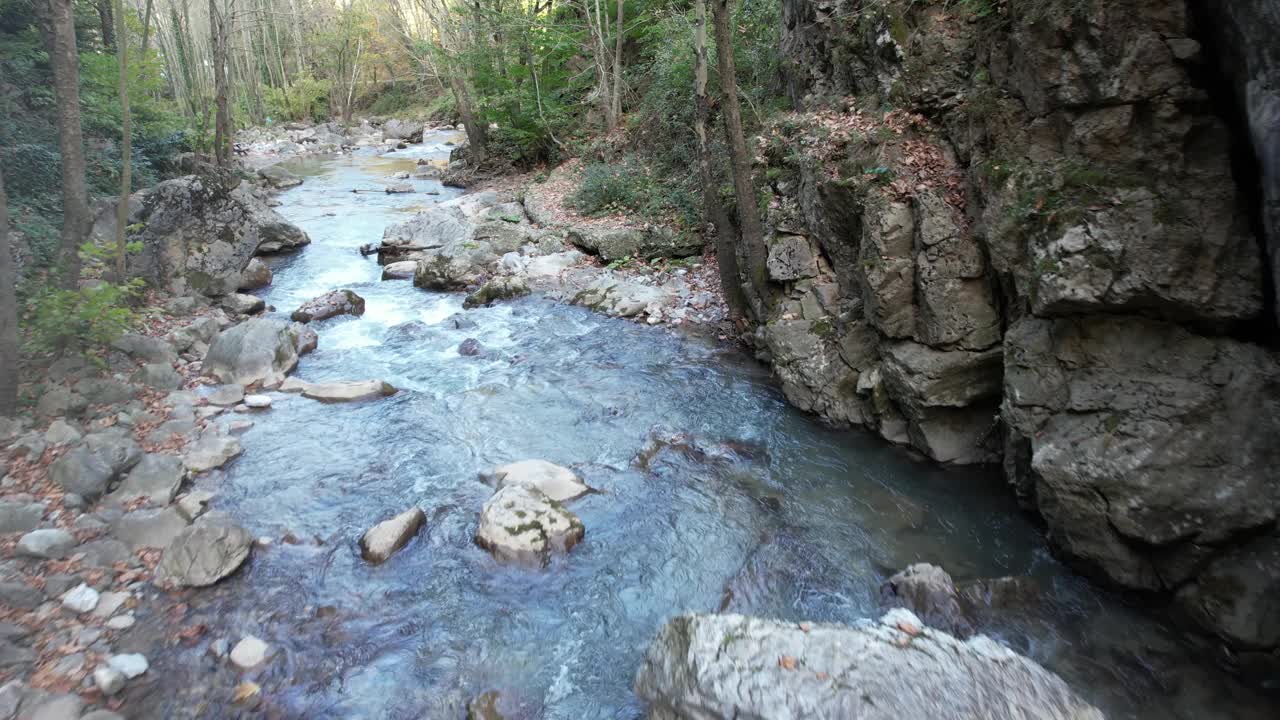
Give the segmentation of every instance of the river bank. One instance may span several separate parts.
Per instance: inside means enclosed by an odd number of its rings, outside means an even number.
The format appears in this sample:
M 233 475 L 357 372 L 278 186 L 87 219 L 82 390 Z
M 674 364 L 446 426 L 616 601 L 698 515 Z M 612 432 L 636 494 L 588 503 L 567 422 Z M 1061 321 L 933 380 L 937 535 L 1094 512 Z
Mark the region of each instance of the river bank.
M 262 306 L 228 294 L 216 309 L 199 300 L 171 299 L 146 330 L 174 349 L 136 339 L 109 374 L 131 394 L 129 401 L 88 402 L 92 367 L 53 378 L 44 415 L 91 435 L 129 415 L 132 439 L 148 454 L 184 458 L 173 485 L 163 483 L 154 507 L 67 502 L 47 467 L 84 445 L 44 418 L 20 432 L 11 452 L 7 503 L 45 503 L 36 524 L 66 528 L 77 541 L 60 560 L 19 557 L 6 545 L 7 568 L 20 574 L 34 608 L 7 617 L 34 652 L 28 686 L 69 693 L 133 717 L 224 717 L 253 709 L 280 717 L 461 717 L 474 699 L 495 691 L 512 717 L 595 718 L 639 715 L 645 708 L 630 689 L 647 645 L 668 618 L 686 611 L 743 613 L 792 621 L 854 624 L 883 612 L 882 584 L 917 561 L 940 564 L 961 584 L 1015 577 L 1025 592 L 1002 601 L 985 595 L 971 619 L 976 628 L 1046 666 L 1110 717 L 1266 717 L 1267 703 L 1216 671 L 1173 630 L 1089 585 L 1058 564 L 991 471 L 924 464 L 876 439 L 828 428 L 790 407 L 765 369 L 714 334 L 685 332 L 706 310 L 695 306 L 695 271 L 715 276 L 709 260 L 610 265 L 566 244 L 568 231 L 536 221 L 526 193 L 516 222 L 510 222 L 516 195 L 464 193 L 414 173 L 420 154 L 447 152 L 428 141 L 384 154 L 303 158 L 285 166 L 302 184 L 260 199 L 305 233 L 307 244 L 257 258 L 271 279 L 252 290 Z M 584 541 L 540 571 L 503 564 L 474 543 L 479 518 L 494 489 L 478 479 L 503 463 L 539 457 L 565 467 L 597 491 L 566 504 L 585 529 Z M 312 385 L 367 379 L 389 383 L 396 393 L 356 403 L 327 403 L 270 388 L 289 370 L 271 363 L 259 379 L 219 380 L 208 347 L 250 316 L 288 329 L 292 312 L 314 298 L 341 289 L 359 294 L 362 310 L 310 321 L 315 347 L 301 328 L 275 346 L 298 365 L 291 378 Z M 156 519 L 159 534 L 201 526 L 203 512 L 225 513 L 247 554 L 231 575 L 204 590 L 169 590 L 150 572 L 163 561 L 153 535 L 132 551 L 125 539 L 134 520 Z M 410 507 L 421 507 L 425 521 L 406 545 L 379 566 L 364 560 L 359 541 L 370 527 Z M 390 267 L 359 248 L 389 241 L 419 262 L 448 269 L 421 281 L 446 285 L 445 291 L 382 277 Z M 64 606 L 73 579 L 99 592 L 127 592 L 133 625 Z M 142 654 L 150 667 L 106 701 L 91 675 L 107 656 Z M 493 276 L 528 283 L 530 294 L 465 307 L 468 294 L 490 282 L 475 267 L 504 265 Z M 623 281 L 663 295 L 665 304 L 611 302 L 608 290 Z M 127 552 L 98 575 L 84 546 L 125 542 Z M 636 308 L 630 323 L 586 307 L 601 293 L 605 311 Z M 432 229 L 447 220 L 458 234 L 437 245 Z M 529 269 L 573 258 L 575 262 L 542 277 Z M 245 394 L 266 396 L 270 408 L 249 408 Z M 385 192 L 396 182 L 409 182 L 414 192 Z M 150 442 L 165 423 L 171 432 L 165 442 Z M 145 380 L 174 386 L 145 390 Z M 198 511 L 189 527 L 183 507 Z M 479 352 L 459 352 L 472 339 Z

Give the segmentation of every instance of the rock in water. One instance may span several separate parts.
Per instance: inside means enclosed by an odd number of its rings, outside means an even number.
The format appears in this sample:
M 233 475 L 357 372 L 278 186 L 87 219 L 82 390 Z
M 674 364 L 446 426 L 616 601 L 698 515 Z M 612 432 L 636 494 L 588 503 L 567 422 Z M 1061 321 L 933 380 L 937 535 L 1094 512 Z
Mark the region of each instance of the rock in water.
M 389 184 L 385 187 L 385 192 L 389 194 L 396 194 L 411 193 L 415 192 L 412 183 L 402 181 Z
M 177 585 L 185 587 L 202 587 L 210 585 L 228 576 L 241 566 L 250 554 L 252 538 L 248 532 L 219 513 L 207 513 L 201 520 L 180 532 L 164 551 L 160 566 L 166 578 Z
M 298 186 L 304 183 L 302 179 L 285 168 L 278 164 L 260 168 L 256 173 L 269 184 L 272 188 L 279 189 L 285 189 Z
M 473 338 L 468 338 L 458 345 L 458 353 L 463 356 L 467 356 L 474 357 L 483 354 L 483 347 L 477 339 Z
M 420 529 L 425 522 L 425 514 L 419 507 L 414 507 L 392 518 L 379 523 L 366 532 L 359 543 L 365 560 L 375 564 L 383 563 L 393 554 L 404 547 Z
M 383 280 L 401 280 L 405 279 L 412 280 L 417 266 L 417 261 L 409 260 L 390 263 L 384 266 L 381 278 Z
M 351 290 L 344 289 L 332 291 L 308 301 L 292 313 L 291 320 L 304 323 L 314 320 L 322 320 L 342 314 L 361 316 L 365 310 L 365 302 L 363 298 Z
M 113 655 L 108 660 L 108 666 L 124 675 L 127 679 L 133 679 L 147 672 L 149 668 L 149 664 L 145 656 L 135 653 L 129 654 Z
M 248 264 L 241 273 L 240 282 L 237 290 L 242 291 L 250 291 L 265 287 L 271 284 L 273 277 L 272 271 L 268 265 L 260 259 L 256 257 L 250 260 Z
M 566 502 L 591 492 L 591 488 L 584 484 L 580 478 L 569 469 L 540 459 L 529 459 L 496 467 L 488 477 L 499 489 L 511 486 L 520 486 L 539 491 L 553 501 Z
M 566 553 L 584 537 L 585 530 L 580 520 L 560 505 L 535 489 L 514 485 L 498 490 L 484 505 L 476 538 L 477 544 L 489 551 L 500 561 L 536 566 L 545 566 L 553 552 Z
M 353 402 L 389 396 L 395 393 L 398 389 L 388 383 L 378 380 L 368 380 L 327 383 L 305 383 L 301 390 L 304 397 L 327 402 Z
M 526 295 L 530 292 L 528 285 L 523 279 L 515 277 L 499 277 L 487 281 L 478 289 L 464 299 L 463 307 L 467 309 L 490 305 L 499 300 L 513 298 Z
M 252 318 L 221 332 L 215 337 L 203 362 L 204 370 L 225 383 L 248 385 L 260 382 L 266 385 L 277 385 L 296 365 L 306 337 L 302 325 L 291 325 L 280 320 L 263 318 Z
M 960 597 L 950 575 L 940 567 L 925 563 L 917 563 L 890 577 L 880 588 L 881 602 L 888 607 L 903 607 L 910 610 L 932 626 L 962 637 L 972 634 L 973 627 L 962 606 Z
M 255 636 L 247 635 L 240 640 L 230 652 L 230 660 L 238 667 L 245 670 L 252 669 L 259 666 L 271 657 L 272 649 L 270 645 Z
M 650 647 L 635 681 L 635 694 L 648 703 L 650 720 L 694 718 L 698 720 L 844 718 L 863 720 L 927 719 L 932 720 L 1103 720 L 1103 715 L 1076 695 L 1060 678 L 983 635 L 964 641 L 925 626 L 909 611 L 895 608 L 878 621 L 855 626 L 779 622 L 736 615 L 685 615 L 669 620 Z
M 232 293 L 222 297 L 221 306 L 230 313 L 242 315 L 250 315 L 262 312 L 266 307 L 265 301 L 255 295 L 240 293 Z

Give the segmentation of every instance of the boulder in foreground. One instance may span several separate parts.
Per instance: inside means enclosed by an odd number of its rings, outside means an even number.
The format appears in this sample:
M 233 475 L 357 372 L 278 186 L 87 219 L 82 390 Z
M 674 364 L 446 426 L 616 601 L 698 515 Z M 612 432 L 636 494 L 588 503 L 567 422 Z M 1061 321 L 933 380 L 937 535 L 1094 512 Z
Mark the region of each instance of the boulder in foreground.
M 377 524 L 365 533 L 360 542 L 362 557 L 370 563 L 377 564 L 384 562 L 401 549 L 415 536 L 425 522 L 425 514 L 419 507 L 415 507 Z
M 853 626 L 780 622 L 737 615 L 683 615 L 669 621 L 649 648 L 636 679 L 635 693 L 649 705 L 649 720 L 693 720 L 843 718 L 863 720 L 900 720 L 911 718 L 947 720 L 1103 720 L 1103 714 L 1076 695 L 1059 677 L 983 635 L 964 641 L 925 626 L 907 609 L 894 609 L 880 619 Z
M 208 513 L 202 519 L 181 531 L 165 549 L 160 567 L 164 577 L 178 586 L 187 587 L 202 587 L 211 585 L 235 572 L 249 556 L 253 537 L 246 530 L 220 514 Z
M 203 364 L 204 370 L 222 382 L 249 385 L 259 382 L 268 386 L 278 385 L 297 364 L 299 354 L 303 352 L 308 344 L 308 336 L 315 337 L 301 325 L 268 318 L 252 318 L 223 331 L 214 338 Z

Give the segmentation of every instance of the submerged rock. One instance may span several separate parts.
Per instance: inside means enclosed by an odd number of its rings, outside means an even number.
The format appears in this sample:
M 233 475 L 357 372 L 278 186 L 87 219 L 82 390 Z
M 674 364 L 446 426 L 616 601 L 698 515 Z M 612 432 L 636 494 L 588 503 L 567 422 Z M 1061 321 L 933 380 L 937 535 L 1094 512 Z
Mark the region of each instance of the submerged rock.
M 346 289 L 329 292 L 308 301 L 292 313 L 291 319 L 297 322 L 307 323 L 316 320 L 322 320 L 343 314 L 358 316 L 364 315 L 365 309 L 365 300 L 353 291 Z
M 498 490 L 484 505 L 476 538 L 477 544 L 489 551 L 500 561 L 536 566 L 546 566 L 552 553 L 567 553 L 584 538 L 585 530 L 580 520 L 560 505 L 535 489 L 514 485 Z
M 477 339 L 473 338 L 468 338 L 458 345 L 458 353 L 463 356 L 468 356 L 472 357 L 481 355 L 483 352 L 483 347 Z
M 500 277 L 488 280 L 478 289 L 464 298 L 463 307 L 467 309 L 490 305 L 499 300 L 514 298 L 529 294 L 530 290 L 527 284 L 523 279 L 516 277 Z
M 370 563 L 379 564 L 386 561 L 390 556 L 404 547 L 420 529 L 425 522 L 425 514 L 419 507 L 414 507 L 376 525 L 366 532 L 360 540 L 360 545 L 363 558 Z
M 381 380 L 367 380 L 324 383 L 302 383 L 300 390 L 304 397 L 325 402 L 353 402 L 389 396 L 397 392 L 395 387 Z
M 498 489 L 513 486 L 518 486 L 538 491 L 554 502 L 566 502 L 591 492 L 591 488 L 569 469 L 540 459 L 528 459 L 496 467 L 486 476 L 486 480 L 496 485 Z
M 255 668 L 263 664 L 272 656 L 273 652 L 270 645 L 253 635 L 246 635 L 231 649 L 229 657 L 232 663 L 242 669 L 247 670 Z
M 160 565 L 165 578 L 178 586 L 187 587 L 202 587 L 211 585 L 235 572 L 249 556 L 253 537 L 244 529 L 218 513 L 207 513 L 200 520 L 181 531 L 165 549 Z
M 782 622 L 735 615 L 684 615 L 668 621 L 649 648 L 635 682 L 636 695 L 649 704 L 650 719 L 696 718 L 700 720 L 842 718 L 865 720 L 902 720 L 909 717 L 936 720 L 1027 720 L 1103 720 L 1103 715 L 1075 694 L 1058 676 L 982 635 L 963 642 L 941 631 L 927 628 L 911 612 L 896 608 L 877 621 L 854 626 Z

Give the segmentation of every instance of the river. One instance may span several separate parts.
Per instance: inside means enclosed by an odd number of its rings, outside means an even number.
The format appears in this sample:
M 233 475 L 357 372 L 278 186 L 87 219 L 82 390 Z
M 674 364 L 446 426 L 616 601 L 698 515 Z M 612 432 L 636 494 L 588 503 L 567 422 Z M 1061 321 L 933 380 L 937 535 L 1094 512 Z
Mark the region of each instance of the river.
M 416 194 L 351 193 L 352 188 L 379 189 L 392 172 L 414 169 L 415 157 L 446 154 L 442 136 L 428 136 L 424 145 L 392 157 L 350 156 L 294 162 L 306 183 L 280 195 L 280 212 L 307 231 L 314 242 L 296 254 L 271 259 L 276 279 L 263 296 L 282 316 L 324 290 L 349 287 L 367 299 L 366 314 L 316 323 L 320 349 L 303 359 L 296 375 L 308 381 L 378 378 L 401 389 L 390 399 L 332 406 L 280 393 L 242 437 L 243 456 L 197 483 L 256 536 L 269 539 L 239 574 L 212 590 L 190 594 L 186 626 L 203 622 L 209 629 L 202 642 L 174 645 L 154 661 L 160 675 L 184 679 L 146 701 L 164 717 L 234 715 L 230 689 L 244 679 L 207 653 L 209 641 L 252 633 L 279 651 L 268 667 L 249 676 L 261 685 L 270 716 L 309 718 L 461 718 L 467 699 L 490 689 L 502 690 L 535 717 L 586 720 L 639 717 L 644 711 L 630 690 L 641 655 L 660 625 L 673 614 L 721 608 L 782 618 L 848 622 L 878 614 L 878 586 L 889 574 L 913 562 L 937 562 L 960 580 L 1011 575 L 1035 578 L 1041 599 L 984 617 L 980 629 L 1053 669 L 1112 718 L 1252 717 L 1266 706 L 1196 658 L 1175 632 L 1072 574 L 1051 557 L 1039 530 L 1019 511 L 995 469 L 939 468 L 863 433 L 831 429 L 788 406 L 766 369 L 740 352 L 702 339 L 611 318 L 536 297 L 465 312 L 477 326 L 458 330 L 445 319 L 461 311 L 462 295 L 421 291 L 404 281 L 379 282 L 380 268 L 356 249 L 381 238 L 383 227 L 460 191 L 415 178 Z M 492 491 L 476 477 L 496 464 L 538 457 L 572 467 L 601 492 L 571 503 L 586 527 L 586 541 L 542 571 L 501 566 L 472 542 L 481 506 Z M 362 562 L 356 540 L 371 525 L 416 504 L 427 512 L 427 525 L 414 542 L 382 566 Z M 708 451 L 707 456 L 667 449 L 642 468 L 633 461 L 655 434 L 683 433 Z M 481 358 L 459 356 L 457 344 L 474 336 L 487 350 Z

